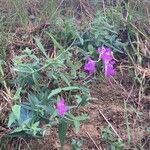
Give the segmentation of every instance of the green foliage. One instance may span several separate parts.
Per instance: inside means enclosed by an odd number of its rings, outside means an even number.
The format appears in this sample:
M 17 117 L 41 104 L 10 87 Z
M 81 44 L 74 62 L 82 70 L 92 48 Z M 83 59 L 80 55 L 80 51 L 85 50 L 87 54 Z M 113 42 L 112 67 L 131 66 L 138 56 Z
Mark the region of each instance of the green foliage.
M 113 132 L 111 130 L 109 126 L 108 127 L 102 130 L 102 139 L 108 143 L 109 143 L 109 148 L 112 150 L 123 150 L 125 146 L 123 142 L 119 139 L 116 139 Z
M 14 63 L 13 70 L 16 73 L 14 82 L 16 86 L 16 91 L 13 97 L 16 103 L 12 108 L 12 112 L 10 114 L 8 123 L 8 127 L 12 129 L 12 132 L 8 135 L 13 137 L 20 136 L 27 136 L 40 137 L 44 135 L 45 129 L 43 128 L 43 124 L 52 127 L 58 125 L 60 142 L 62 147 L 66 136 L 67 128 L 68 124 L 73 124 L 77 133 L 82 122 L 88 119 L 88 116 L 83 114 L 81 115 L 75 116 L 71 113 L 73 109 L 77 109 L 81 106 L 84 106 L 90 99 L 90 95 L 89 91 L 85 86 L 78 84 L 75 80 L 78 74 L 84 72 L 81 70 L 82 64 L 81 60 L 75 61 L 71 52 L 71 46 L 65 49 L 54 37 L 51 33 L 46 32 L 46 35 L 49 35 L 50 39 L 52 40 L 54 45 L 57 49 L 57 54 L 54 58 L 50 58 L 41 41 L 38 37 L 34 37 L 35 42 L 38 48 L 38 50 L 35 54 L 34 50 L 27 48 L 23 50 L 21 54 L 15 57 L 13 61 Z M 66 102 L 69 106 L 69 111 L 64 118 L 60 117 L 57 111 L 55 106 L 62 96 L 66 98 Z
M 75 116 L 71 114 L 70 114 L 67 116 L 68 118 L 73 124 L 75 128 L 75 132 L 78 133 L 79 131 L 80 126 L 81 122 L 85 121 L 90 118 L 85 114 L 83 114 L 79 116 Z
M 83 142 L 82 140 L 72 139 L 72 144 L 71 142 L 72 146 L 72 150 L 81 150 L 82 148 L 81 149 Z
M 59 128 L 58 126 L 59 137 L 61 145 L 62 149 L 63 148 L 65 139 L 66 138 L 67 128 L 67 123 L 63 118 L 61 121 L 60 119 Z
M 78 29 L 74 18 L 67 18 L 63 19 L 59 17 L 56 20 L 55 18 L 55 23 L 57 30 L 51 31 L 55 36 L 56 37 L 52 36 L 52 34 L 48 33 L 48 34 L 52 39 L 53 43 L 57 46 L 59 45 L 57 44 L 58 43 L 61 43 L 60 44 L 60 45 L 64 45 L 65 48 L 70 46 L 71 44 L 76 45 L 74 44 L 79 43 L 83 44 L 83 40 Z M 58 42 L 56 43 L 55 40 L 56 41 Z
M 9 116 L 8 127 L 12 127 L 10 128 L 15 129 L 7 136 L 13 136 L 11 137 L 20 136 L 31 135 L 36 137 L 41 136 L 42 136 L 42 132 L 43 132 L 41 128 L 37 127 L 39 126 L 39 122 L 38 121 L 36 122 L 32 120 L 34 120 L 33 117 L 34 117 L 31 111 L 20 105 L 15 105 L 12 107 L 12 111 L 10 115 Z
M 3 69 L 4 61 L 2 60 L 0 60 L 0 83 L 2 84 L 4 81 L 4 73 Z
M 124 46 L 119 40 L 113 26 L 110 25 L 105 17 L 100 14 L 98 14 L 94 21 L 91 24 L 91 28 L 89 32 L 85 29 L 86 32 L 81 32 L 77 27 L 73 19 L 63 20 L 59 18 L 56 22 L 56 26 L 58 30 L 53 30 L 47 31 L 43 33 L 47 38 L 48 40 L 52 42 L 54 49 L 50 52 L 55 53 L 55 57 L 50 57 L 42 41 L 38 36 L 34 36 L 33 38 L 37 47 L 36 53 L 33 49 L 25 48 L 27 49 L 22 50 L 21 54 L 16 56 L 13 60 L 13 70 L 16 73 L 14 82 L 16 89 L 13 99 L 15 100 L 16 105 L 13 106 L 12 111 L 9 117 L 8 126 L 13 130 L 8 136 L 25 136 L 29 135 L 35 137 L 40 137 L 44 135 L 45 130 L 42 126 L 44 125 L 52 127 L 58 125 L 59 132 L 59 136 L 62 148 L 63 148 L 64 142 L 66 135 L 67 131 L 67 127 L 70 123 L 75 127 L 75 132 L 79 132 L 80 124 L 90 118 L 86 114 L 82 114 L 77 116 L 71 113 L 72 109 L 76 109 L 87 104 L 90 99 L 90 93 L 88 88 L 86 88 L 86 81 L 82 85 L 77 83 L 78 79 L 83 80 L 87 75 L 82 71 L 83 61 L 79 56 L 81 53 L 85 56 L 90 54 L 92 56 L 95 52 L 95 48 L 103 45 L 108 46 L 112 48 L 117 51 L 122 52 Z M 61 118 L 58 113 L 55 106 L 56 104 L 62 96 L 66 99 L 69 106 L 69 111 L 64 118 Z M 75 53 L 73 49 L 77 49 Z
M 90 30 L 87 29 L 88 32 L 84 32 L 82 35 L 83 42 L 84 44 L 80 46 L 90 54 L 92 53 L 93 48 L 93 46 L 95 50 L 95 48 L 100 47 L 104 45 L 109 47 L 113 49 L 113 51 L 119 52 L 120 53 L 124 53 L 124 50 L 127 45 L 127 43 L 125 43 L 121 42 L 121 40 L 118 36 L 117 30 L 116 30 L 115 26 L 111 25 L 107 17 L 101 12 L 102 13 L 98 12 L 100 13 L 97 13 L 96 17 L 92 23 L 91 21 L 91 26 Z M 93 56 L 94 54 L 96 52 L 93 52 Z

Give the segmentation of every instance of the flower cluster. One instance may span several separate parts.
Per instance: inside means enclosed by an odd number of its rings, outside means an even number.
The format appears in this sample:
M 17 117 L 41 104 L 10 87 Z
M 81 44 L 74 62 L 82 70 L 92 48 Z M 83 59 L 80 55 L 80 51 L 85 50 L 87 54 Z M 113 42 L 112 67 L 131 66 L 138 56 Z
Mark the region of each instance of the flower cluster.
M 65 102 L 64 98 L 60 98 L 62 99 L 58 102 L 56 107 L 57 109 L 58 114 L 62 117 L 64 117 L 64 116 L 69 109 L 68 108 L 65 103 Z
M 105 78 L 106 77 L 110 77 L 116 75 L 116 69 L 114 67 L 115 61 L 113 55 L 113 53 L 110 48 L 102 47 L 103 48 L 98 48 L 99 58 L 99 60 L 102 60 L 104 65 Z M 56 108 L 58 113 L 61 117 L 65 117 L 64 116 L 69 110 L 68 106 L 65 103 L 65 102 L 64 98 L 61 98 L 59 102 L 58 101 Z M 95 73 L 96 71 L 96 61 L 95 61 L 90 58 L 88 58 L 88 60 L 84 67 L 84 70 L 90 74 L 88 75 L 91 75 Z
M 109 77 L 117 75 L 116 74 L 116 69 L 114 67 L 115 61 L 114 60 L 113 53 L 110 48 L 109 48 L 101 47 L 103 48 L 98 48 L 99 58 L 100 59 L 102 59 L 104 66 L 105 73 L 105 77 Z
M 90 75 L 96 72 L 96 61 L 95 61 L 90 58 L 88 58 L 88 62 L 85 64 L 84 68 L 85 72 L 86 70 Z
M 116 69 L 114 67 L 115 61 L 113 55 L 113 53 L 110 48 L 102 47 L 103 48 L 98 48 L 99 58 L 99 60 L 102 60 L 104 65 L 105 78 L 106 77 L 111 77 L 116 75 Z M 96 61 L 95 61 L 90 58 L 88 58 L 88 60 L 84 67 L 84 70 L 88 72 L 90 75 L 95 73 L 96 71 Z

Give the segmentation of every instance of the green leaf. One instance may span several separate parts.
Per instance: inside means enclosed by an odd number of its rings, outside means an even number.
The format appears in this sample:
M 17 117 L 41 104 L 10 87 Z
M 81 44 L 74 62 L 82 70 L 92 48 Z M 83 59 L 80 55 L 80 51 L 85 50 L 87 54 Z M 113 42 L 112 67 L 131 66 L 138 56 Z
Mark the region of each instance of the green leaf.
M 62 80 L 67 84 L 69 85 L 67 86 L 70 86 L 70 82 L 68 78 L 67 78 L 65 74 L 60 72 L 61 73 L 59 73 Z
M 53 110 L 53 112 L 49 120 L 51 120 L 58 115 L 57 110 Z
M 4 74 L 3 67 L 2 67 L 4 63 L 1 59 L 0 62 L 0 75 L 3 76 L 4 76 Z
M 34 38 L 37 46 L 38 46 L 39 50 L 41 50 L 41 51 L 47 59 L 48 58 L 49 58 L 45 51 L 45 50 L 42 44 L 38 38 Z
M 78 73 L 80 78 L 86 78 L 86 73 L 84 72 L 80 72 Z
M 39 85 L 38 78 L 39 80 L 39 75 L 37 73 L 33 73 L 32 76 L 32 78 L 35 84 L 38 85 Z
M 13 113 L 12 111 L 9 116 L 8 125 L 9 128 L 16 120 L 16 118 L 14 114 Z
M 16 64 L 18 65 L 14 67 L 17 67 L 12 70 L 19 72 L 26 73 L 32 74 L 31 73 L 35 71 L 30 67 L 30 64 Z
M 88 47 L 88 51 L 89 51 L 91 55 L 95 52 L 95 50 L 93 46 L 94 45 L 89 44 Z
M 21 86 L 20 88 L 18 88 L 13 98 L 14 100 L 18 100 L 20 97 L 20 95 L 22 88 Z
M 63 120 L 61 120 L 61 121 L 58 128 L 59 137 L 61 145 L 62 148 L 64 146 L 64 142 L 66 137 L 67 129 L 67 122 L 66 122 Z
M 40 121 L 36 122 L 33 124 L 32 124 L 30 128 L 32 129 L 32 133 L 35 137 L 36 135 L 41 129 L 42 128 L 38 128 L 40 122 L 38 122 Z
M 39 104 L 40 102 L 38 98 L 33 94 L 28 94 L 28 98 L 30 103 L 31 103 L 32 106 L 35 106 Z
M 49 93 L 48 99 L 49 99 L 55 95 L 61 92 L 62 90 L 62 88 L 58 88 L 56 89 L 51 91 L 50 95 Z
M 55 46 L 61 50 L 63 50 L 63 48 L 56 40 L 51 33 L 46 32 L 48 35 L 52 40 Z
M 70 86 L 62 88 L 63 91 L 67 91 L 76 90 L 80 90 L 80 87 L 76 86 Z
M 58 88 L 54 90 L 52 90 L 48 97 L 48 99 L 49 99 L 55 95 L 58 94 L 63 91 L 67 91 L 76 90 L 80 90 L 80 88 L 76 86 L 67 86 L 69 87 L 59 88 Z
M 23 131 L 23 128 L 22 127 L 18 127 L 14 129 L 11 133 L 11 134 L 16 133 Z
M 68 115 L 68 116 L 70 120 L 72 120 L 75 127 L 76 134 L 79 130 L 80 126 L 80 125 L 82 121 L 85 121 L 90 118 L 86 115 L 88 114 L 83 114 L 79 116 L 75 116 L 71 114 Z
M 80 41 L 81 45 L 85 44 L 84 43 L 84 40 L 78 33 L 77 35 Z
M 74 120 L 75 132 L 78 133 L 80 129 L 80 121 L 78 120 Z
M 39 125 L 40 122 L 38 122 L 40 121 L 36 122 L 33 124 L 32 125 L 33 130 L 35 128 L 36 129 Z
M 82 99 L 80 95 L 75 95 L 76 101 L 78 104 L 79 105 L 82 101 Z
M 12 107 L 12 111 L 17 120 L 19 120 L 20 116 L 20 112 L 21 106 L 17 105 L 15 105 Z

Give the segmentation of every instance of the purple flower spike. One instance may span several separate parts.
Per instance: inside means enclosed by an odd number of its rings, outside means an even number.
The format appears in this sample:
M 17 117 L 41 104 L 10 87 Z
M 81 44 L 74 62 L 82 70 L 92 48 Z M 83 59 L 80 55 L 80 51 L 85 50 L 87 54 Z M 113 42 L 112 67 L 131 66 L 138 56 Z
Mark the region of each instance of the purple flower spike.
M 85 64 L 84 69 L 86 71 L 90 74 L 92 74 L 96 72 L 96 62 L 90 58 L 89 58 L 87 63 Z
M 65 101 L 64 98 L 60 98 L 62 99 L 57 103 L 57 110 L 59 115 L 63 117 L 64 117 L 65 113 L 68 111 L 68 107 L 65 105 Z
M 102 59 L 104 63 L 105 62 L 108 62 L 112 60 L 113 60 L 113 54 L 110 48 L 101 47 L 103 48 L 98 48 L 98 51 L 100 55 L 99 54 L 99 59 Z
M 115 61 L 112 61 L 106 64 L 105 65 L 105 77 L 111 77 L 116 75 L 116 70 L 113 65 L 115 64 Z
M 105 77 L 111 77 L 116 75 L 116 69 L 114 67 L 115 61 L 114 60 L 113 53 L 110 48 L 102 47 L 103 48 L 98 48 L 99 58 L 100 59 L 102 59 L 104 65 L 105 71 Z

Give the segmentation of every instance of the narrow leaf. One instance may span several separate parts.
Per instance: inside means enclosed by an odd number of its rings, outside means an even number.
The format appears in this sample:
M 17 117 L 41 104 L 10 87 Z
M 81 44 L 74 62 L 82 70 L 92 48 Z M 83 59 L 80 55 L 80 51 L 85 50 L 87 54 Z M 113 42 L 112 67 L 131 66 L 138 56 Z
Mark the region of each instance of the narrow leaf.
M 78 133 L 80 129 L 80 122 L 78 120 L 74 120 L 75 132 Z
M 63 50 L 63 48 L 56 40 L 51 33 L 46 32 L 48 35 L 52 40 L 55 46 L 61 50 Z
M 51 91 L 50 95 L 49 93 L 48 99 L 49 99 L 55 95 L 61 92 L 62 90 L 62 88 L 58 88 L 56 89 Z
M 18 100 L 20 97 L 20 95 L 22 88 L 21 86 L 20 88 L 18 88 L 14 96 L 14 100 Z
M 16 118 L 13 113 L 10 113 L 8 123 L 8 127 L 9 127 L 15 122 Z
M 59 125 L 58 132 L 59 130 L 59 137 L 61 145 L 62 149 L 63 148 L 65 139 L 66 138 L 67 128 L 67 122 L 66 122 L 63 120 L 62 120 Z
M 47 59 L 48 57 L 48 55 L 47 55 L 43 46 L 41 42 L 38 38 L 34 38 L 37 46 L 38 46 L 39 49 L 43 54 Z
M 62 80 L 64 80 L 65 83 L 69 85 L 67 86 L 70 86 L 70 82 L 68 78 L 67 78 L 65 74 L 60 72 L 60 76 Z
M 63 91 L 68 91 L 75 90 L 79 90 L 81 89 L 77 86 L 70 86 L 62 88 Z
M 12 111 L 17 120 L 19 120 L 20 116 L 20 112 L 21 106 L 17 105 L 15 105 L 12 107 Z

